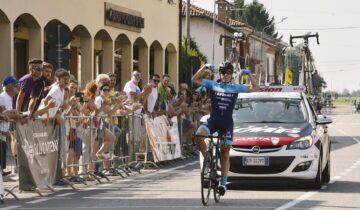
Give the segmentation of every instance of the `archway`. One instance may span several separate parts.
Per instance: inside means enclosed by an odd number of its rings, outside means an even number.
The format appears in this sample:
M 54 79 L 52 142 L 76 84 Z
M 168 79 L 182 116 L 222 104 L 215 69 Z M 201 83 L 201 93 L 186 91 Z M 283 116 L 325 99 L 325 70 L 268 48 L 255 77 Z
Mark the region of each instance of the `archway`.
M 143 85 L 144 83 L 145 85 L 148 81 L 149 77 L 149 50 L 148 46 L 145 41 L 142 37 L 140 37 L 135 40 L 133 48 L 133 56 L 134 64 L 133 62 L 134 68 L 135 69 L 139 69 L 142 74 Z
M 163 48 L 159 42 L 159 41 L 156 40 L 151 44 L 150 49 L 150 74 L 156 73 L 157 74 L 161 76 L 165 73 L 164 63 L 165 59 L 164 49 Z
M 166 61 L 165 72 L 170 75 L 175 86 L 176 87 L 178 87 L 178 81 L 179 83 L 178 76 L 179 75 L 178 68 L 178 56 L 175 45 L 174 45 L 171 43 L 170 43 L 166 46 L 165 55 Z
M 12 51 L 13 47 L 12 46 L 13 40 L 11 36 L 11 30 L 12 30 L 10 22 L 8 18 L 5 13 L 1 10 L 0 11 L 0 56 L 0 70 L 1 68 L 0 74 L 0 78 L 4 78 L 5 76 L 13 74 L 12 67 L 13 65 L 12 60 L 13 62 L 12 55 Z
M 106 30 L 102 29 L 103 30 L 98 31 L 95 36 L 94 39 L 94 77 L 95 77 L 99 74 L 104 73 L 113 72 L 114 68 L 114 45 L 110 35 L 109 34 Z
M 121 34 L 116 38 L 115 43 L 115 72 L 117 75 L 117 82 L 116 89 L 118 90 L 122 89 L 126 82 L 131 79 L 131 73 L 133 69 L 133 50 L 131 42 L 129 38 L 124 34 Z
M 93 41 L 91 35 L 85 26 L 81 25 L 77 25 L 72 31 L 74 39 L 72 40 L 70 49 L 71 51 L 71 68 L 72 72 L 75 76 L 79 82 L 79 86 L 85 87 L 86 83 L 92 80 L 94 77 L 92 69 L 94 68 L 93 63 Z
M 43 58 L 43 38 L 42 31 L 39 24 L 35 18 L 31 15 L 27 13 L 21 15 L 15 20 L 13 24 L 14 38 L 14 58 L 13 56 L 14 64 L 14 75 L 19 78 L 28 73 L 27 61 L 31 58 Z
M 68 47 L 73 38 L 70 28 L 59 20 L 53 19 L 48 22 L 44 28 L 44 60 L 50 63 L 54 66 L 54 69 L 63 68 L 71 71 L 70 64 L 70 50 Z

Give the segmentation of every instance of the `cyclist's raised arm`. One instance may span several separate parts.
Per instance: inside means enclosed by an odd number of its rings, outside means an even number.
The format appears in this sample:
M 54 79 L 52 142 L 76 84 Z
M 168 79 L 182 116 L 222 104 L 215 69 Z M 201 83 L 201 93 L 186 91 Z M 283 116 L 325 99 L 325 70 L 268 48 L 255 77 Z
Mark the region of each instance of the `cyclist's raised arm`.
M 204 65 L 202 66 L 201 66 L 199 70 L 196 72 L 192 78 L 192 82 L 196 85 L 200 85 L 202 80 L 202 78 L 206 70 L 206 66 Z
M 251 82 L 251 87 L 249 88 L 249 92 L 257 92 L 259 90 L 258 81 L 255 79 L 254 78 L 251 74 L 249 74 L 249 78 Z

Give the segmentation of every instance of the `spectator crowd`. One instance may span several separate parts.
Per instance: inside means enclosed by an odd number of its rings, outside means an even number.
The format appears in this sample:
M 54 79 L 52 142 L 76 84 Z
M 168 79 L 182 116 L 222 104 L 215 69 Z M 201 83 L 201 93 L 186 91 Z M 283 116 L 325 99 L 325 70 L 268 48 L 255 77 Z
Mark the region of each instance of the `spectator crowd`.
M 76 177 L 83 170 L 96 172 L 100 170 L 99 164 L 94 163 L 79 167 L 79 161 L 86 163 L 91 159 L 102 163 L 102 172 L 110 169 L 110 161 L 114 155 L 114 148 L 123 140 L 127 147 L 128 162 L 133 161 L 135 154 L 134 141 L 140 142 L 140 152 L 145 152 L 146 135 L 139 135 L 146 133 L 145 126 L 141 126 L 141 115 L 147 115 L 152 118 L 163 115 L 169 118 L 177 116 L 179 120 L 181 129 L 180 134 L 181 139 L 191 139 L 190 136 L 197 127 L 200 117 L 210 112 L 211 104 L 207 91 L 203 88 L 192 90 L 185 82 L 176 87 L 168 74 L 160 75 L 156 74 L 150 75 L 149 81 L 143 81 L 141 72 L 135 69 L 131 75 L 131 79 L 125 84 L 123 90 L 117 89 L 119 79 L 115 73 L 100 74 L 93 80 L 81 85 L 66 69 L 54 69 L 52 65 L 39 59 L 31 59 L 28 63 L 28 73 L 18 79 L 11 75 L 1 79 L 3 88 L 0 98 L 0 159 L 3 177 L 12 173 L 17 174 L 17 166 L 10 170 L 6 166 L 6 154 L 11 154 L 17 161 L 16 136 L 16 123 L 30 123 L 29 119 L 36 119 L 51 120 L 62 127 L 61 133 L 64 137 L 61 141 L 62 176 Z M 120 138 L 123 129 L 133 129 L 134 138 Z M 121 126 L 121 117 L 132 116 L 129 120 L 132 127 Z M 84 179 L 93 180 L 91 176 L 85 176 Z M 81 90 L 80 86 L 85 86 Z

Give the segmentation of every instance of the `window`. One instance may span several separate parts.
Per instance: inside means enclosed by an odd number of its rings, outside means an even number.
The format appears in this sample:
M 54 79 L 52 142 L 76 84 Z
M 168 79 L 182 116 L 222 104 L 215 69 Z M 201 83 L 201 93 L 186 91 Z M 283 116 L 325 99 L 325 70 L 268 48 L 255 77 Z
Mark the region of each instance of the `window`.
M 242 99 L 237 102 L 235 107 L 234 116 L 233 114 L 234 123 L 265 123 L 269 122 L 278 123 L 302 123 L 306 122 L 307 116 L 306 108 L 304 103 L 299 99 Z

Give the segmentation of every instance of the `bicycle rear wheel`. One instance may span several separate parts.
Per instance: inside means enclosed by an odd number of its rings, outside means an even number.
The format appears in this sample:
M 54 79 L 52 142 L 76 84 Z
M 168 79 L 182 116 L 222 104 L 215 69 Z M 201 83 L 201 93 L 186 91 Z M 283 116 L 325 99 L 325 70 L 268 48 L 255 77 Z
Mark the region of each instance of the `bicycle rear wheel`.
M 209 198 L 212 186 L 211 171 L 210 169 L 211 165 L 211 157 L 209 152 L 206 152 L 205 155 L 201 172 L 201 188 L 202 202 L 204 206 L 206 206 L 209 200 Z

